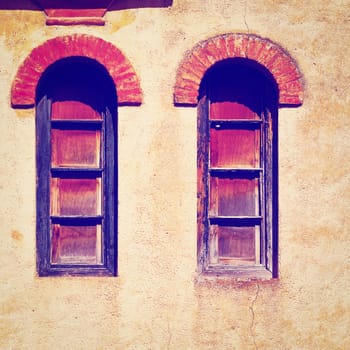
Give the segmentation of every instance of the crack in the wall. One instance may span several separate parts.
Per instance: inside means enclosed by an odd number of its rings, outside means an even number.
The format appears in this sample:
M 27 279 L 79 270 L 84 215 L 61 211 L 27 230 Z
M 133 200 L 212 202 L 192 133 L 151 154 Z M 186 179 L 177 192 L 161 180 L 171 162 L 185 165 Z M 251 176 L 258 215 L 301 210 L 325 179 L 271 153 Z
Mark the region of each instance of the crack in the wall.
M 243 17 L 245 25 L 247 29 L 248 35 L 250 32 L 246 18 L 247 12 L 247 0 L 245 0 L 244 5 L 244 12 Z
M 172 334 L 171 332 L 169 320 L 167 322 L 168 336 L 167 349 L 169 350 L 170 348 L 172 338 Z
M 250 312 L 251 310 L 252 318 L 250 328 L 250 332 L 253 339 L 254 345 L 256 350 L 258 350 L 257 344 L 256 343 L 256 339 L 254 330 L 255 324 L 255 317 L 254 306 L 258 297 L 260 291 L 260 287 L 258 283 L 257 284 L 257 288 L 255 296 L 250 306 L 249 305 Z

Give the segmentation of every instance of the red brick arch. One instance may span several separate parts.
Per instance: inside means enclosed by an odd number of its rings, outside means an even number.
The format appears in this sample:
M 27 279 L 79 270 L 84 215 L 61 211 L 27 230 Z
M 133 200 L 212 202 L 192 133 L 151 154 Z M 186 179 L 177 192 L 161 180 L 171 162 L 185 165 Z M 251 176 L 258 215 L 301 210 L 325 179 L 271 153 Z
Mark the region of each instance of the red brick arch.
M 256 61 L 266 68 L 273 76 L 277 84 L 279 91 L 279 105 L 301 105 L 303 101 L 303 85 L 301 73 L 295 62 L 288 53 L 279 46 L 269 40 L 255 35 L 245 34 L 236 34 L 231 33 L 217 36 L 201 42 L 192 49 L 185 57 L 178 68 L 174 90 L 174 104 L 197 105 L 198 92 L 201 81 L 207 69 L 217 62 L 229 58 L 247 58 Z
M 34 106 L 35 102 L 36 87 L 40 78 L 43 73 L 50 65 L 63 58 L 74 56 L 81 56 L 90 58 L 95 60 L 104 66 L 112 78 L 116 86 L 118 98 L 118 104 L 142 104 L 142 94 L 138 77 L 129 61 L 119 49 L 112 44 L 94 36 L 79 34 L 66 36 L 53 38 L 34 48 L 19 68 L 13 83 L 11 93 L 11 102 L 13 107 L 30 107 Z

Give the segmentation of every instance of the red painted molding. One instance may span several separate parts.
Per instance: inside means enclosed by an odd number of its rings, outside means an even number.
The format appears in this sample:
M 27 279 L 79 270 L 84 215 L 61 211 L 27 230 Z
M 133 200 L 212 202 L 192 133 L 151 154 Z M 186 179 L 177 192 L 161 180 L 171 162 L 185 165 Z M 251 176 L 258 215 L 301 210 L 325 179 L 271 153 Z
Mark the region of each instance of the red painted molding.
M 174 103 L 178 105 L 196 105 L 198 101 L 198 92 L 201 81 L 206 71 L 214 64 L 222 60 L 230 58 L 247 58 L 255 61 L 262 65 L 271 73 L 275 80 L 279 90 L 279 105 L 301 105 L 303 102 L 303 96 L 304 92 L 302 76 L 296 63 L 287 52 L 278 45 L 267 39 L 255 35 L 245 34 L 236 34 L 230 33 L 211 38 L 201 42 L 192 49 L 185 57 L 178 68 L 174 90 Z
M 72 35 L 54 38 L 33 49 L 32 51 L 19 68 L 13 83 L 11 93 L 11 102 L 13 107 L 34 107 L 35 101 L 36 87 L 41 76 L 50 65 L 63 58 L 74 56 L 81 56 L 90 58 L 95 60 L 105 67 L 116 85 L 119 105 L 127 104 L 136 105 L 142 103 L 142 93 L 138 76 L 129 61 L 119 49 L 112 44 L 101 39 L 93 36 L 81 34 Z
M 113 3 L 113 0 L 59 0 L 61 1 L 53 0 L 35 0 L 44 11 L 47 17 L 46 22 L 47 25 L 73 25 L 78 24 L 101 25 L 105 24 L 104 16 L 107 11 L 109 6 Z
M 47 26 L 48 25 L 60 25 L 64 26 L 77 25 L 79 24 L 84 25 L 94 25 L 103 26 L 105 23 L 104 19 L 103 19 L 99 17 L 95 17 L 89 16 L 91 17 L 48 17 L 46 21 Z

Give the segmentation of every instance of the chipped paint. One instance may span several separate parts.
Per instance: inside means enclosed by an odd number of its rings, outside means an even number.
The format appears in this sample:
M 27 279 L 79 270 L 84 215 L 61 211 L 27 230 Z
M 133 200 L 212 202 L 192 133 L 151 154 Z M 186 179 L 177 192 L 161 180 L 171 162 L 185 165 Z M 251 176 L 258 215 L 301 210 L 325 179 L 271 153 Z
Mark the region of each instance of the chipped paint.
M 107 24 L 108 30 L 109 28 L 110 33 L 114 33 L 118 31 L 127 26 L 131 25 L 136 19 L 136 14 L 135 10 L 127 10 L 123 11 L 112 13 L 111 12 L 107 13 L 106 17 L 108 21 Z
M 22 233 L 16 230 L 14 230 L 11 232 L 11 236 L 13 239 L 14 240 L 18 242 L 21 242 L 22 241 L 24 237 Z
M 33 34 L 36 31 L 42 28 L 45 22 L 45 18 L 44 14 L 39 11 L 20 11 L 0 10 L 1 12 L 0 19 L 1 17 L 0 26 L 0 36 L 4 36 L 6 43 L 7 48 L 15 53 L 16 56 L 24 52 L 29 51 L 32 46 L 32 43 L 30 39 Z

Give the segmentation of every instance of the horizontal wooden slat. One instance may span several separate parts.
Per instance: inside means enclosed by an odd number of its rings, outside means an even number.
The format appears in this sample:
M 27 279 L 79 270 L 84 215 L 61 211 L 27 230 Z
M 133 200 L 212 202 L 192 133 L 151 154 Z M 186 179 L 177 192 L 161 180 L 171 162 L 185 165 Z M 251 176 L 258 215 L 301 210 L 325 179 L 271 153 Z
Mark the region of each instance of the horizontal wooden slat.
M 263 170 L 262 168 L 220 168 L 214 167 L 216 168 L 210 168 L 209 171 L 211 175 L 211 176 L 222 177 L 245 178 L 250 179 L 259 177 Z
M 86 225 L 99 224 L 101 223 L 104 217 L 102 215 L 90 216 L 73 215 L 69 216 L 58 216 L 52 215 L 54 216 L 50 216 L 52 223 L 57 224 L 68 224 L 72 226 L 73 225 L 82 226 Z
M 209 218 L 210 224 L 215 225 L 215 224 L 219 225 L 234 226 L 253 226 L 261 224 L 262 216 L 210 216 Z
M 103 172 L 103 168 L 79 168 L 62 167 L 58 168 L 51 168 L 51 171 L 52 177 L 69 178 L 92 178 L 101 177 Z
M 233 128 L 242 129 L 259 129 L 262 123 L 262 120 L 251 120 L 253 119 L 247 120 L 241 120 L 235 119 L 237 120 L 210 120 L 210 124 L 211 128 L 220 129 L 229 129 Z
M 96 130 L 101 128 L 102 124 L 102 120 L 67 120 L 61 119 L 63 120 L 52 120 L 51 123 L 51 127 L 53 128 L 67 130 L 67 129 L 72 130 L 72 129 L 77 130 Z

